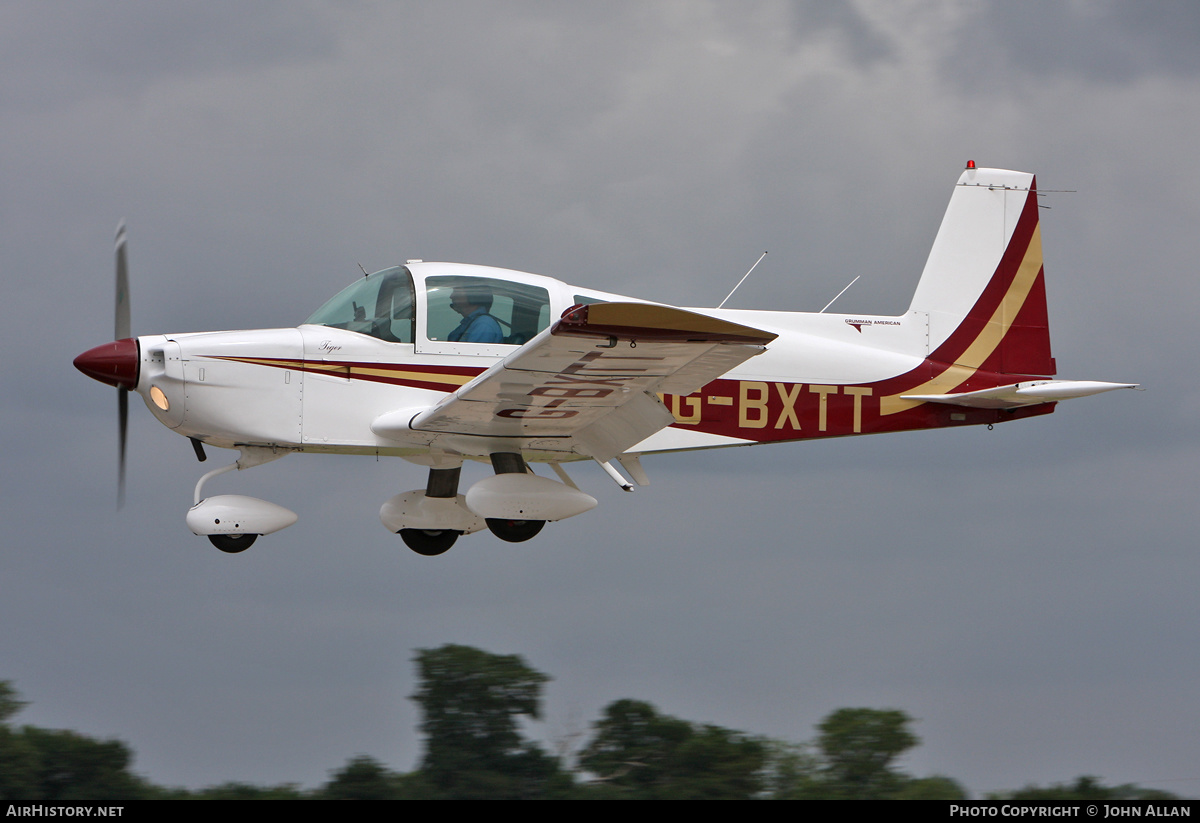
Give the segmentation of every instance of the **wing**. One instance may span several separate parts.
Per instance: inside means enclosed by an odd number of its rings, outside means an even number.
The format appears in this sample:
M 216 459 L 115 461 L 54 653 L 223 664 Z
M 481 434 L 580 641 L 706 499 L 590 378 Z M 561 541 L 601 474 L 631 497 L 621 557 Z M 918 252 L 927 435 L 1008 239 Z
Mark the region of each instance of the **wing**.
M 574 452 L 606 461 L 675 421 L 656 393 L 688 395 L 764 350 L 775 334 L 672 307 L 638 303 L 602 303 L 572 307 L 558 322 L 435 406 L 402 420 L 371 427 L 381 434 L 400 423 L 415 431 L 501 437 L 534 438 L 571 438 Z

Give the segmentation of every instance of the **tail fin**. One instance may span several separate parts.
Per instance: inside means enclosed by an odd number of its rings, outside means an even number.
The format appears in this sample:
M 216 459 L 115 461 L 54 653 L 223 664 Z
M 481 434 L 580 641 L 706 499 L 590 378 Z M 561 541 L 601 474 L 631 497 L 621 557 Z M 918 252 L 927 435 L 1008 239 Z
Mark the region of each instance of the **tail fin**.
M 1005 170 L 974 168 L 972 163 L 959 179 L 909 308 L 928 317 L 930 360 L 992 372 L 1026 375 L 1054 375 L 1056 369 L 1050 346 L 1035 179 L 1033 174 Z

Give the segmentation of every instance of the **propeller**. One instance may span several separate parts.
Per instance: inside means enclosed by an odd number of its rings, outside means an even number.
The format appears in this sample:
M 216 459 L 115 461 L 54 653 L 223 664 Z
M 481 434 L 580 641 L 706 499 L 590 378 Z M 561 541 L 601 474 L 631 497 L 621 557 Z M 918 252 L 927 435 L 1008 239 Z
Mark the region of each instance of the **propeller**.
M 125 221 L 121 220 L 116 230 L 115 245 L 115 265 L 116 271 L 115 294 L 115 325 L 114 340 L 124 340 L 130 338 L 131 318 L 129 297 Z M 128 421 L 128 402 L 129 388 L 124 385 L 118 385 L 119 462 L 118 467 L 118 509 L 123 508 L 125 498 L 126 452 Z
M 115 298 L 115 341 L 94 347 L 75 358 L 74 366 L 89 377 L 118 389 L 119 460 L 118 467 L 118 509 L 124 504 L 126 449 L 128 418 L 128 393 L 137 388 L 140 358 L 137 340 L 130 337 L 130 304 L 128 282 L 125 223 L 121 221 L 117 228 L 115 246 L 116 279 Z

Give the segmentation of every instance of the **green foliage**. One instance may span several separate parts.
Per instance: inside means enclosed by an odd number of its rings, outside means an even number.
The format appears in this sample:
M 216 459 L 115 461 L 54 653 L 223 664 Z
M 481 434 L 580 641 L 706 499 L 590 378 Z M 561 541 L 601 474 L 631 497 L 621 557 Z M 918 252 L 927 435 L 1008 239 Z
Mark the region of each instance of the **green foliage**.
M 460 798 L 657 799 L 859 799 L 966 800 L 963 786 L 946 776 L 914 778 L 894 770 L 895 760 L 920 741 L 910 730 L 911 717 L 895 709 L 844 708 L 831 713 L 817 726 L 818 736 L 812 745 L 766 740 L 714 725 L 697 724 L 659 713 L 652 704 L 627 698 L 607 705 L 578 761 L 597 780 L 581 785 L 538 745 L 523 738 L 519 722 L 540 717 L 541 688 L 550 678 L 528 666 L 520 657 L 497 655 L 465 646 L 448 645 L 416 652 L 420 686 L 412 699 L 421 706 L 426 749 L 420 770 L 407 774 L 394 773 L 378 760 L 361 754 L 331 773 L 327 784 L 309 793 L 290 783 L 266 788 L 235 781 L 195 791 L 154 787 L 129 771 L 133 755 L 128 746 L 118 740 L 97 740 L 73 731 L 10 727 L 6 721 L 26 705 L 9 681 L 0 681 L 0 801 L 117 802 L 138 799 L 415 799 Z M 1178 799 L 1173 794 L 1132 785 L 1105 786 L 1096 778 L 1082 775 L 1071 785 L 1032 786 L 987 796 L 994 800 L 1149 801 Z
M 558 774 L 558 764 L 536 745 L 523 739 L 517 723 L 521 717 L 540 718 L 541 686 L 551 678 L 527 666 L 518 655 L 497 655 L 461 645 L 446 645 L 439 648 L 418 650 L 416 657 L 420 687 L 412 698 L 422 709 L 421 729 L 426 735 L 426 749 L 420 771 L 437 796 L 449 798 L 519 798 L 539 796 Z
M 580 757 L 580 764 L 602 780 L 630 790 L 633 795 L 642 796 L 652 792 L 669 768 L 673 753 L 691 734 L 690 724 L 672 717 L 660 715 L 652 704 L 625 698 L 605 707 L 603 718 L 594 724 L 595 735 Z
M 953 779 L 944 776 L 937 775 L 924 778 L 914 778 L 905 780 L 899 789 L 891 798 L 898 800 L 963 800 L 968 799 L 968 795 L 963 786 Z
M 318 794 L 323 799 L 348 800 L 372 800 L 399 799 L 402 793 L 399 776 L 387 769 L 382 763 L 366 755 L 361 755 L 351 759 L 342 769 L 333 772 L 331 779 Z
M 41 765 L 40 755 L 37 750 L 23 735 L 4 726 L 0 726 L 0 802 L 7 802 L 40 798 L 39 781 Z
M 53 802 L 112 801 L 135 799 L 147 796 L 148 790 L 142 780 L 128 771 L 133 753 L 124 743 L 116 740 L 100 741 L 68 730 L 51 730 L 25 726 L 20 733 L 36 753 L 35 799 Z
M 850 799 L 877 799 L 890 797 L 900 790 L 904 777 L 891 768 L 892 762 L 901 754 L 919 743 L 919 739 L 906 728 L 912 719 L 902 711 L 861 708 L 844 708 L 833 712 L 818 725 L 819 734 L 817 743 L 824 761 L 824 775 L 828 788 L 835 796 Z
M 902 711 L 859 708 L 844 708 L 831 713 L 816 727 L 819 733 L 814 750 L 807 746 L 777 742 L 772 745 L 767 771 L 767 796 L 778 799 L 967 799 L 966 789 L 952 779 L 941 776 L 914 778 L 894 770 L 893 763 L 904 752 L 918 743 L 918 739 L 908 728 L 911 719 Z
M 705 725 L 694 729 L 693 735 L 681 745 L 676 753 L 678 767 L 673 786 L 667 794 L 668 798 L 691 799 L 751 799 L 759 795 L 763 787 L 762 770 L 765 763 L 767 747 L 763 741 L 739 732 L 712 725 Z
M 26 702 L 21 700 L 19 694 L 9 681 L 0 681 L 0 723 L 4 723 L 26 705 Z
M 766 761 L 766 743 L 743 734 L 712 725 L 696 726 L 683 720 L 660 714 L 650 703 L 626 699 L 614 702 L 605 709 L 603 718 L 594 725 L 595 736 L 581 754 L 580 763 L 610 789 L 606 794 L 639 799 L 747 799 L 757 796 L 763 789 L 763 768 Z
M 1072 785 L 1056 784 L 1046 787 L 1030 785 L 1015 791 L 989 794 L 987 799 L 1006 800 L 1047 801 L 1060 800 L 1095 801 L 1124 800 L 1168 800 L 1177 799 L 1176 795 L 1168 792 L 1140 787 L 1132 784 L 1124 784 L 1110 787 L 1102 785 L 1097 777 L 1079 776 Z
M 821 773 L 821 760 L 813 753 L 811 744 L 800 744 L 777 740 L 767 742 L 767 761 L 763 772 L 764 796 L 773 799 L 810 799 L 825 797 Z
M 26 704 L 9 681 L 0 681 L 0 801 L 53 801 L 64 802 L 125 800 L 149 797 L 154 792 L 144 781 L 129 772 L 133 752 L 123 743 L 116 740 L 100 741 L 72 731 L 43 729 L 31 726 L 13 730 L 6 722 Z
M 217 785 L 192 792 L 182 790 L 164 795 L 162 799 L 231 800 L 297 800 L 306 799 L 306 794 L 294 784 L 262 787 L 236 781 Z

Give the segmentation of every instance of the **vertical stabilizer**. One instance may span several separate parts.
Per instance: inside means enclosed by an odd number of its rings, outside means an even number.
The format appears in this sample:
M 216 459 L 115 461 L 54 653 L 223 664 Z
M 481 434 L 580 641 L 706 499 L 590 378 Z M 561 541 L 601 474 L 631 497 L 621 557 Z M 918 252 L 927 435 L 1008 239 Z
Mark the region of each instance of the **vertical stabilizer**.
M 1052 375 L 1056 371 L 1050 348 L 1035 176 L 1023 172 L 969 167 L 959 178 L 909 309 L 928 315 L 930 360 L 1007 374 Z

